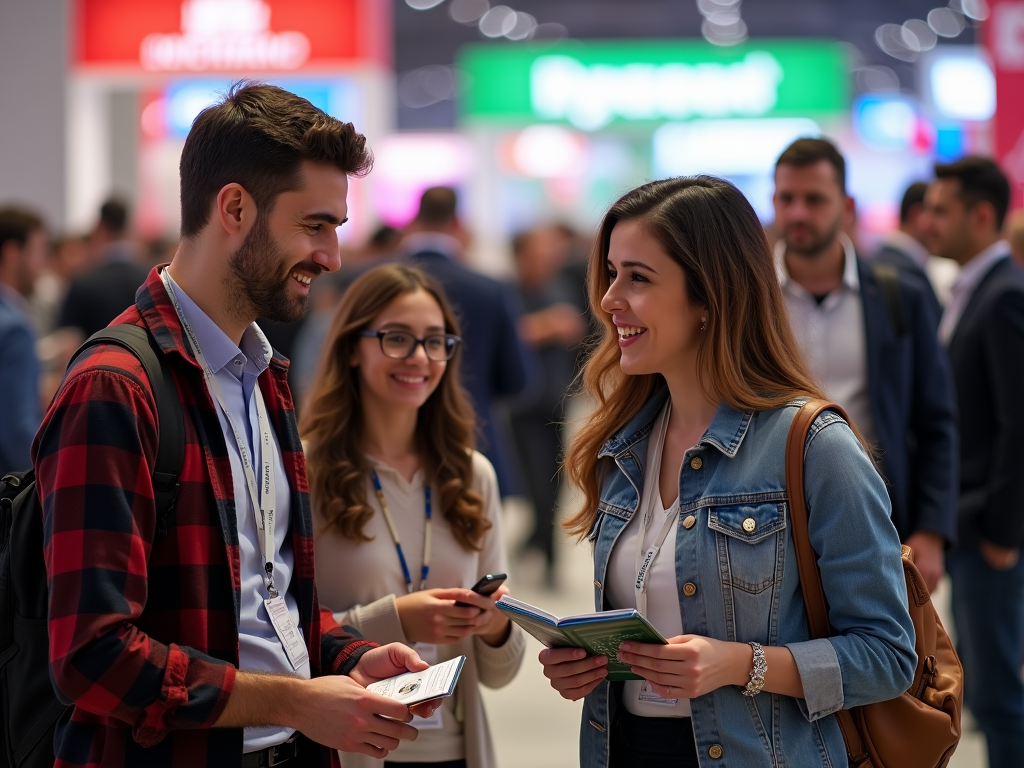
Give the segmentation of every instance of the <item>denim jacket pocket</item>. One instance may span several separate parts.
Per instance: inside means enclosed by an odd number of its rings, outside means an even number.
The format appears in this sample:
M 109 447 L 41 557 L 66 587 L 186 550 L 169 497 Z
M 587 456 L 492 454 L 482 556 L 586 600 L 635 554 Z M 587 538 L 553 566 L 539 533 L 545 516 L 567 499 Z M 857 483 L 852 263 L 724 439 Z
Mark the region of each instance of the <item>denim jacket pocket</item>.
M 718 506 L 710 508 L 708 526 L 717 533 L 717 546 L 722 578 L 724 585 L 752 594 L 759 594 L 773 585 L 779 573 L 785 548 L 786 502 L 767 502 L 763 503 Z

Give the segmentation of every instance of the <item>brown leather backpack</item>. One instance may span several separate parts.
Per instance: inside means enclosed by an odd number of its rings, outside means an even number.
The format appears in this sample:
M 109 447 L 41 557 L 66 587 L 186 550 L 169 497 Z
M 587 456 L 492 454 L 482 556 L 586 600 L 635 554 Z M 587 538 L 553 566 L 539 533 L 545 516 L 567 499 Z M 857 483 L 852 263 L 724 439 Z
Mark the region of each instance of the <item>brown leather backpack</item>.
M 921 575 L 914 563 L 911 548 L 903 546 L 902 561 L 907 588 L 909 609 L 915 632 L 915 648 L 918 659 L 913 682 L 909 690 L 897 698 L 837 712 L 836 716 L 844 738 L 851 768 L 945 768 L 960 739 L 963 690 L 963 669 L 955 650 L 933 606 Z M 810 400 L 800 408 L 790 428 L 786 452 L 786 479 L 789 498 L 790 518 L 801 584 L 811 637 L 823 639 L 832 635 L 816 557 L 808 537 L 808 517 L 804 488 L 804 449 L 809 429 L 816 418 L 825 410 L 832 410 L 848 420 L 844 411 L 838 406 L 823 400 Z

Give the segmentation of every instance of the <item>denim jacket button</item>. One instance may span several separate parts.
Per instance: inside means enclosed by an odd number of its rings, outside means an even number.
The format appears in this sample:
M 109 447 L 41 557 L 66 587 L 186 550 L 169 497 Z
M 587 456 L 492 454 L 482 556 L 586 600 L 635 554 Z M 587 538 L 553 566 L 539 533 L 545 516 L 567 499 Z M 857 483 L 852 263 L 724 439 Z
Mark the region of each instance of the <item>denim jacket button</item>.
M 750 533 L 754 531 L 757 525 L 756 521 L 752 518 L 748 517 L 743 521 L 742 526 L 744 530 L 748 533 Z
M 720 744 L 713 744 L 708 750 L 708 755 L 713 759 L 720 759 L 723 755 L 723 750 Z
M 696 456 L 691 459 L 690 463 L 690 467 L 694 470 L 699 470 L 702 466 L 703 463 L 701 458 L 698 456 Z
M 683 521 L 683 527 L 688 530 L 694 526 L 696 522 L 696 518 L 692 515 L 688 515 Z
M 684 595 L 688 597 L 692 596 L 696 593 L 697 589 L 696 585 L 690 582 L 686 582 L 683 587 L 683 591 Z

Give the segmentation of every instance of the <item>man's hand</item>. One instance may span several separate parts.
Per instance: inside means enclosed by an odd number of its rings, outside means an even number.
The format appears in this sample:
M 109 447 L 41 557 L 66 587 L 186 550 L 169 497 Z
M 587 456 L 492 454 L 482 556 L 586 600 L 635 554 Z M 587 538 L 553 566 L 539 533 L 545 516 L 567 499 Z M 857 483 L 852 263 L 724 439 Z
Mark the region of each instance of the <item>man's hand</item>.
M 1018 563 L 1020 556 L 1020 548 L 1007 548 L 996 545 L 983 539 L 979 540 L 979 548 L 983 557 L 993 570 L 1004 571 L 1011 569 Z
M 401 740 L 415 740 L 418 734 L 416 729 L 407 724 L 413 718 L 409 708 L 400 702 L 369 691 L 352 677 L 337 675 L 316 678 L 304 681 L 288 725 L 302 731 L 306 736 L 323 745 L 346 752 L 359 752 L 381 760 L 399 746 Z
M 914 555 L 913 560 L 921 574 L 930 593 L 934 592 L 945 572 L 944 559 L 944 539 L 936 533 L 920 530 L 911 535 L 904 543 L 912 549 Z
M 407 672 L 421 671 L 430 666 L 419 657 L 414 650 L 400 643 L 393 643 L 367 651 L 363 654 L 348 676 L 363 686 Z M 441 704 L 440 698 L 415 705 L 408 709 L 414 714 L 428 719 Z

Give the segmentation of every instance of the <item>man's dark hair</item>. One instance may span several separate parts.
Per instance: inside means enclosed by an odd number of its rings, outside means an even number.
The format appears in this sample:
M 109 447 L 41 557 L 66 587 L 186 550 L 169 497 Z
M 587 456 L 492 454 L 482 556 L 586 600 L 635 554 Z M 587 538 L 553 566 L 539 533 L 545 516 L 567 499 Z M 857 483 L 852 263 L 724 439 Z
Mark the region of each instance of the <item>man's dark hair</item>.
M 937 179 L 960 181 L 959 197 L 966 208 L 972 208 L 980 202 L 987 202 L 993 206 L 996 216 L 995 227 L 1001 230 L 1010 205 L 1011 191 L 1009 181 L 996 162 L 989 158 L 978 156 L 966 156 L 952 163 L 935 165 L 935 175 Z
M 119 198 L 110 198 L 101 205 L 99 215 L 99 222 L 111 236 L 118 237 L 124 235 L 127 229 L 129 214 L 129 206 Z
M 458 198 L 455 190 L 449 187 L 437 186 L 426 189 L 421 196 L 419 207 L 415 220 L 419 224 L 434 227 L 446 227 L 456 219 Z
M 835 171 L 837 183 L 845 195 L 846 189 L 846 165 L 845 160 L 834 143 L 826 139 L 820 138 L 799 138 L 786 148 L 779 157 L 776 163 L 776 170 L 783 165 L 802 167 L 810 166 L 822 161 L 827 161 Z
M 901 201 L 899 217 L 900 224 L 906 224 L 909 220 L 911 212 L 915 206 L 919 206 L 923 205 L 928 185 L 927 182 L 918 181 L 911 184 L 906 190 Z
M 0 209 L 0 248 L 10 240 L 16 241 L 21 248 L 25 246 L 32 232 L 43 230 L 45 226 L 41 217 L 35 213 L 27 209 L 14 206 L 6 206 Z
M 352 176 L 362 176 L 369 172 L 373 159 L 363 135 L 358 133 L 351 123 L 344 123 L 320 110 L 307 100 L 276 86 L 244 81 L 234 84 L 221 102 L 202 111 L 196 119 L 185 142 L 180 161 L 181 193 L 181 237 L 186 238 L 198 234 L 208 221 L 212 202 L 219 191 L 228 183 L 238 183 L 252 196 L 260 216 L 268 215 L 279 193 L 300 188 L 300 164 L 305 160 L 332 165 Z

